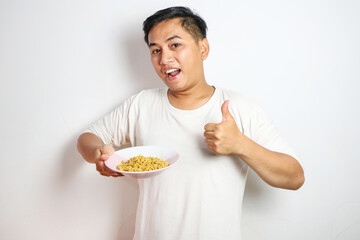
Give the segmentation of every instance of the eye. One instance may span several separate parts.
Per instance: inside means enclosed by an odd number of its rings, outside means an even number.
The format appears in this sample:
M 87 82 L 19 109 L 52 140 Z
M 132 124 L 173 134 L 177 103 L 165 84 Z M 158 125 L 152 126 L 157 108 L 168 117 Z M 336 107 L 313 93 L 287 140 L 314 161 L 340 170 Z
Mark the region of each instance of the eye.
M 175 43 L 171 45 L 173 46 L 171 47 L 176 48 L 180 46 L 180 44 L 179 43 Z
M 156 54 L 160 52 L 160 49 L 156 49 L 152 51 L 152 54 Z

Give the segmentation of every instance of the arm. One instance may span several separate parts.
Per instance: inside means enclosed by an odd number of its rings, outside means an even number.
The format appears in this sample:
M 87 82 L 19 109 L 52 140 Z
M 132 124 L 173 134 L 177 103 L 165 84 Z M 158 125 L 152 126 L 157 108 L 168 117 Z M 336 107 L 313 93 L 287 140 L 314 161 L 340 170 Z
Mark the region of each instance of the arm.
M 304 184 L 304 174 L 301 166 L 296 159 L 287 154 L 271 151 L 261 146 L 250 139 L 240 132 L 233 117 L 228 110 L 229 101 L 226 101 L 222 107 L 223 118 L 222 122 L 218 124 L 212 123 L 205 125 L 205 130 L 204 135 L 209 150 L 218 155 L 229 154 L 235 154 L 241 157 L 262 179 L 270 185 L 276 187 L 295 190 L 299 189 Z
M 106 176 L 114 176 L 112 177 L 124 176 L 121 174 L 113 171 L 107 168 L 104 163 L 114 152 L 113 147 L 109 145 L 105 145 L 101 139 L 95 135 L 91 133 L 84 133 L 79 136 L 77 143 L 77 148 L 79 152 L 87 162 L 96 164 L 96 169 L 101 175 Z
M 248 138 L 244 135 L 239 135 L 238 143 L 239 143 L 244 147 L 240 148 L 234 149 L 234 153 L 240 156 L 262 179 L 270 185 L 276 187 L 295 190 L 299 189 L 303 185 L 304 181 L 304 175 L 303 170 L 301 166 L 296 159 L 289 155 L 282 153 L 271 151 L 259 145 Z

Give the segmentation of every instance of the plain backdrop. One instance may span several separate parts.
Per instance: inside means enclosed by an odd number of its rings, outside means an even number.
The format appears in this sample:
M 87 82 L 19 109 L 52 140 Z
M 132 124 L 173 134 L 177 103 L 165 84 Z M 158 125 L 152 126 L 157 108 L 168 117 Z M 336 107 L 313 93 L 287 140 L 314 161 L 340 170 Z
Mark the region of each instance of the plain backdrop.
M 305 170 L 306 183 L 299 191 L 290 191 L 274 188 L 264 184 L 254 172 L 249 173 L 243 208 L 243 240 L 360 240 L 360 176 L 359 172 L 360 100 L 360 0 L 305 0 L 301 1 L 271 0 L 178 1 L 62 0 L 53 1 L 37 0 L 0 0 L 0 7 L 0 151 L 1 155 L 0 182 L 0 239 L 23 240 L 59 239 L 116 240 L 132 239 L 138 193 L 137 181 L 129 178 L 108 178 L 98 175 L 94 166 L 82 160 L 76 149 L 76 139 L 84 129 L 118 105 L 121 101 L 143 89 L 165 86 L 157 77 L 150 63 L 149 52 L 143 40 L 142 23 L 145 18 L 161 8 L 177 5 L 184 5 L 196 10 L 207 22 L 209 28 L 210 56 L 205 62 L 206 79 L 211 85 L 232 89 L 250 97 L 259 103 L 273 120 L 282 135 L 299 153 Z

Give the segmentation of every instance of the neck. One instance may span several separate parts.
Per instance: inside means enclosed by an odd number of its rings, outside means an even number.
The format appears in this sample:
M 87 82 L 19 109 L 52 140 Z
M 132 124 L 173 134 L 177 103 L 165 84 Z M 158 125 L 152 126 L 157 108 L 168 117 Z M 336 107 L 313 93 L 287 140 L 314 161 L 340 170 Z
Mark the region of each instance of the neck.
M 184 110 L 191 110 L 196 109 L 200 107 L 206 103 L 211 97 L 213 94 L 215 90 L 215 88 L 209 85 L 204 81 L 204 82 L 198 84 L 190 89 L 189 89 L 182 91 L 174 91 L 170 89 L 168 89 L 168 97 L 170 104 L 176 108 Z

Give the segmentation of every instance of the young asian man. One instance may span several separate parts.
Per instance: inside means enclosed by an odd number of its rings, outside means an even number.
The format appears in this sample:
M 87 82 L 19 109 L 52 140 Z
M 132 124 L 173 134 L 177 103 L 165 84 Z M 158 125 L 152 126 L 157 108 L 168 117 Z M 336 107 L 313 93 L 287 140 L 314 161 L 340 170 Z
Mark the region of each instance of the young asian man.
M 139 180 L 140 196 L 137 213 L 135 239 L 149 240 L 230 239 L 241 239 L 241 210 L 246 178 L 249 166 L 266 182 L 275 187 L 295 190 L 301 187 L 304 181 L 303 169 L 298 161 L 296 153 L 282 140 L 277 131 L 262 109 L 255 103 L 238 93 L 210 85 L 206 82 L 203 63 L 208 56 L 210 48 L 206 35 L 207 26 L 204 20 L 186 7 L 173 7 L 158 11 L 144 21 L 145 41 L 149 47 L 151 62 L 158 76 L 165 84 L 167 88 L 145 90 L 127 99 L 111 113 L 98 121 L 78 138 L 78 150 L 87 162 L 94 163 L 100 175 L 117 177 L 122 175 L 107 169 L 104 163 L 114 151 L 113 147 L 128 143 L 133 146 L 146 145 L 157 145 L 170 147 L 180 153 L 181 158 L 176 166 L 155 177 Z

